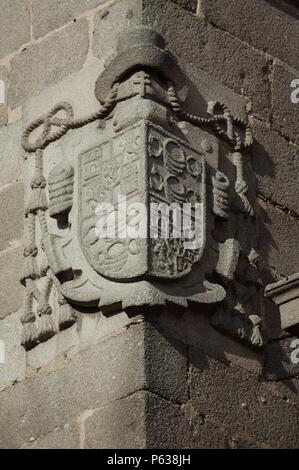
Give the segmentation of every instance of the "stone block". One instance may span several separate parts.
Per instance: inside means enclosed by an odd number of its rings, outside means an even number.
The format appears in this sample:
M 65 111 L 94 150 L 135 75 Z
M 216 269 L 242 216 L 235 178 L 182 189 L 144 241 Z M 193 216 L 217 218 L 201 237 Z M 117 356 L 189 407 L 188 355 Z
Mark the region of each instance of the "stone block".
M 3 448 L 17 448 L 42 435 L 47 435 L 55 429 L 73 421 L 84 411 L 98 408 L 130 394 L 145 387 L 144 361 L 143 325 L 132 327 L 124 333 L 111 338 L 81 353 L 68 360 L 64 367 L 44 374 L 37 375 L 17 384 L 12 389 L 1 392 L 0 429 L 0 443 Z
M 59 449 L 80 449 L 80 428 L 78 423 L 75 422 L 70 424 L 66 424 L 63 426 L 46 435 L 41 437 L 36 440 L 22 446 L 22 449 L 39 449 L 44 450 L 48 449 L 52 450 Z
M 14 108 L 20 105 L 30 97 L 39 94 L 45 88 L 63 79 L 70 74 L 75 72 L 81 69 L 85 61 L 88 52 L 89 42 L 89 27 L 86 19 L 82 19 L 77 22 L 66 27 L 46 38 L 41 42 L 34 44 L 13 58 L 11 62 L 11 77 L 9 92 L 9 107 Z
M 84 426 L 85 435 L 84 448 L 89 449 L 137 449 L 146 448 L 146 404 L 148 392 L 144 391 L 139 391 L 127 397 L 122 398 L 92 412 L 90 414 L 85 421 Z
M 291 86 L 292 81 L 299 78 L 299 73 L 292 73 L 286 70 L 282 67 L 274 63 L 272 82 L 273 80 L 272 89 L 272 98 L 273 120 L 273 124 L 274 128 L 287 138 L 299 145 L 299 134 L 298 130 L 299 112 L 299 103 L 296 104 L 291 101 L 291 95 L 294 90 Z
M 8 71 L 6 67 L 2 66 L 0 66 L 0 128 L 6 125 L 8 120 L 7 98 L 8 84 Z
M 17 381 L 23 380 L 25 378 L 26 362 L 26 357 L 25 350 L 20 345 L 21 329 L 22 327 L 20 319 L 21 312 L 17 312 L 0 321 L 0 341 L 3 341 L 4 345 L 5 359 L 4 364 L 0 364 L 0 391 L 1 391 L 10 386 Z
M 258 249 L 267 265 L 276 270 L 279 275 L 287 276 L 298 271 L 298 261 L 294 253 L 297 253 L 299 241 L 299 221 L 295 218 L 290 216 L 285 212 L 280 209 L 275 207 L 269 203 L 264 202 L 259 200 L 260 223 L 259 232 L 259 238 Z
M 144 340 L 145 354 L 144 358 L 145 362 L 145 372 L 147 383 L 147 388 L 153 392 L 174 402 L 183 403 L 188 400 L 187 375 L 187 349 L 185 345 L 178 340 L 171 337 L 165 330 L 158 328 L 151 324 L 145 323 L 145 336 Z
M 0 253 L 0 283 L 1 287 L 0 292 L 0 319 L 4 319 L 9 314 L 17 311 L 21 308 L 23 300 L 24 290 L 23 286 L 20 284 L 19 280 L 23 267 L 23 246 L 18 246 Z
M 9 446 L 18 447 L 41 435 L 49 434 L 54 429 L 72 421 L 85 410 L 95 410 L 140 390 L 152 390 L 172 400 L 183 401 L 186 397 L 187 383 L 186 376 L 187 366 L 186 359 L 181 357 L 181 350 L 171 352 L 174 345 L 159 332 L 155 332 L 152 326 L 145 323 L 141 323 L 137 325 L 131 325 L 127 330 L 117 333 L 96 345 L 68 358 L 57 370 L 51 370 L 47 373 L 41 373 L 15 385 L 12 390 L 2 392 L 1 399 L 3 405 L 0 414 L 0 430 L 0 442 L 3 447 Z M 11 409 L 9 417 L 3 410 Z M 153 341 L 153 346 L 147 345 L 148 341 Z M 40 419 L 35 419 L 37 412 Z M 150 364 L 159 365 L 154 368 Z M 177 342 L 175 347 L 180 348 Z
M 166 400 L 150 392 L 147 397 L 146 408 L 146 447 L 150 449 L 183 449 L 191 447 L 192 437 L 190 425 L 187 417 L 184 411 L 183 407 Z
M 160 314 L 152 314 L 148 313 L 147 317 L 156 327 L 168 332 L 172 336 L 188 347 L 196 347 L 221 360 L 238 366 L 254 374 L 261 374 L 263 360 L 261 352 L 248 347 L 221 333 L 212 326 L 209 321 L 209 314 L 201 309 L 188 310 L 184 312 L 180 311 L 176 312 L 175 309 L 166 309 Z
M 0 190 L 0 218 L 1 222 L 0 235 L 0 251 L 2 251 L 23 237 L 24 219 L 24 197 L 23 182 L 16 182 L 18 183 L 13 183 L 6 187 Z
M 4 0 L 0 1 L 1 20 L 0 43 L 0 59 L 1 59 L 18 49 L 23 44 L 30 40 L 30 14 L 28 1 L 20 0 L 10 1 Z
M 226 34 L 210 25 L 205 24 L 204 20 L 185 11 L 173 2 L 166 2 L 162 0 L 153 0 L 142 4 L 138 0 L 118 1 L 107 8 L 107 15 L 100 12 L 96 15 L 95 24 L 94 47 L 94 54 L 101 58 L 105 55 L 111 53 L 115 47 L 116 41 L 115 29 L 121 30 L 127 27 L 128 21 L 131 26 L 142 23 L 154 28 L 164 36 L 169 50 L 177 57 L 183 69 L 189 64 L 194 64 L 219 82 L 238 93 L 245 95 L 252 101 L 252 111 L 259 116 L 269 117 L 271 99 L 269 74 L 270 70 L 270 61 L 251 47 L 230 35 Z M 180 22 L 176 21 L 179 16 Z
M 6 185 L 14 182 L 21 178 L 22 171 L 23 155 L 22 149 L 20 144 L 22 132 L 22 126 L 21 122 L 17 122 L 8 126 L 4 126 L 4 127 L 0 129 L 0 163 L 1 167 L 0 180 L 0 188 Z
M 116 448 L 120 449 L 131 448 L 164 449 L 187 448 L 190 446 L 191 438 L 191 433 L 188 421 L 180 406 L 167 401 L 148 391 L 139 391 L 134 394 L 112 403 L 105 407 L 95 411 L 85 422 L 85 447 L 97 449 L 102 448 Z
M 288 403 L 294 404 L 294 405 L 298 406 L 299 402 L 299 379 L 296 377 L 284 380 L 274 381 L 268 382 L 268 386 L 273 394 L 278 396 Z
M 239 368 L 222 363 L 206 355 L 198 349 L 193 348 L 190 352 L 191 372 L 190 376 L 191 396 L 192 405 L 201 414 L 210 420 L 220 423 L 227 428 L 230 435 L 233 433 L 241 438 L 266 446 L 277 448 L 296 448 L 298 444 L 298 409 L 291 404 L 287 403 L 283 399 L 272 394 L 267 384 L 261 383 L 258 379 Z
M 112 53 L 115 48 L 117 40 L 117 36 L 116 31 L 120 32 L 125 29 L 128 25 L 132 26 L 142 23 L 142 3 L 138 0 L 122 0 L 120 1 L 108 6 L 104 9 L 98 12 L 95 17 L 94 41 L 93 44 L 93 52 L 96 57 L 101 58 L 108 56 Z
M 258 190 L 262 192 L 266 197 L 294 211 L 298 211 L 299 203 L 299 195 L 297 189 L 299 186 L 299 168 L 298 164 L 299 154 L 299 147 L 290 143 L 276 132 L 270 129 L 265 125 L 258 122 L 254 121 L 252 126 L 255 139 L 252 155 L 253 168 L 257 177 L 258 185 Z
M 265 0 L 244 0 L 241 2 L 238 0 L 201 0 L 201 12 L 207 21 L 218 28 L 227 32 L 258 49 L 267 53 L 294 67 L 299 67 L 299 62 L 297 46 L 299 39 L 299 33 L 297 19 Z
M 198 0 L 170 0 L 172 1 L 185 9 L 194 13 L 196 13 L 197 8 Z
M 206 23 L 203 19 L 185 12 L 171 2 L 167 4 L 167 14 L 165 10 L 165 0 L 154 0 L 149 3 L 145 2 L 143 14 L 144 22 L 148 18 L 151 25 L 164 35 L 169 49 L 177 56 L 180 62 L 196 64 L 201 69 L 229 88 L 250 98 L 252 103 L 252 111 L 259 116 L 269 117 L 270 108 L 270 83 L 269 78 L 270 62 L 260 53 L 241 41 Z M 163 21 L 156 21 L 156 18 L 163 18 Z M 177 17 L 181 18 L 179 23 Z
M 272 380 L 278 380 L 287 379 L 291 377 L 295 377 L 299 375 L 299 364 L 292 361 L 292 354 L 295 350 L 294 345 L 292 347 L 292 342 L 297 339 L 294 337 L 289 337 L 278 341 L 274 341 L 270 343 L 266 346 L 265 352 L 264 369 L 264 373 L 267 379 Z M 299 355 L 295 353 L 297 359 Z
M 39 38 L 71 21 L 76 21 L 76 18 L 80 15 L 103 4 L 106 0 L 72 0 L 71 2 L 68 0 L 33 0 L 32 6 L 33 24 L 33 34 L 35 38 Z

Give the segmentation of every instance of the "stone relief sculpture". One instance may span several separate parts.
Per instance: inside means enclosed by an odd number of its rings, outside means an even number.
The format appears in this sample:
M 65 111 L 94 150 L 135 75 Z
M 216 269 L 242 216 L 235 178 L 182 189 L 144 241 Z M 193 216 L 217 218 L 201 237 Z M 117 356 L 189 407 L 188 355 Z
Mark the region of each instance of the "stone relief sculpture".
M 153 30 L 141 27 L 126 31 L 120 36 L 116 52 L 96 82 L 95 93 L 100 105 L 98 113 L 76 120 L 70 103 L 58 103 L 48 114 L 37 119 L 24 130 L 22 145 L 29 158 L 35 158 L 35 170 L 30 183 L 31 189 L 26 208 L 27 243 L 24 251 L 25 265 L 21 281 L 26 289 L 24 308 L 22 345 L 28 350 L 77 322 L 73 307 L 95 307 L 104 312 L 141 306 L 164 306 L 167 302 L 186 307 L 190 305 L 213 305 L 212 325 L 254 346 L 262 346 L 257 299 L 259 286 L 258 257 L 255 251 L 254 193 L 247 178 L 251 167 L 246 161 L 253 140 L 249 124 L 233 115 L 222 102 L 208 103 L 209 118 L 205 118 L 186 113 L 184 105 L 188 92 L 188 82 L 174 57 L 166 50 L 163 38 Z M 57 164 L 47 175 L 44 171 L 44 150 L 71 130 L 85 126 L 97 120 L 107 120 L 101 142 L 90 148 L 87 141 L 85 150 Z M 196 221 L 194 209 L 196 203 L 201 205 L 201 245 L 195 247 L 189 246 L 190 239 L 185 234 L 180 238 L 173 237 L 174 221 L 170 222 L 170 237 L 161 236 L 161 214 L 153 214 L 159 219 L 156 227 L 151 226 L 150 210 L 160 204 L 181 206 L 190 202 L 190 216 L 193 227 Z M 98 235 L 99 216 L 98 207 L 108 203 L 116 209 L 109 220 L 117 221 L 115 236 L 103 238 Z M 200 148 L 192 148 L 178 125 L 183 120 L 197 127 L 201 143 Z M 135 207 L 135 213 L 120 212 L 118 205 L 120 195 Z M 144 237 L 122 236 L 124 226 L 139 230 L 143 224 Z M 226 156 L 220 155 L 219 146 L 213 145 L 211 136 L 216 136 L 226 149 Z M 74 264 L 79 251 L 82 262 L 79 269 Z M 224 161 L 229 162 L 229 172 Z M 156 230 L 154 238 L 150 229 Z

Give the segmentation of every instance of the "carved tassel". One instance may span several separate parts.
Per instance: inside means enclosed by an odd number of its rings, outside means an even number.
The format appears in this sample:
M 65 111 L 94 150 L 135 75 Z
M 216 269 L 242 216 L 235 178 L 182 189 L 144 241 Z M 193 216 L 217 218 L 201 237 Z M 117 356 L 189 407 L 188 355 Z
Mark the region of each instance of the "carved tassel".
M 258 315 L 251 315 L 250 314 L 249 319 L 251 322 L 253 327 L 251 337 L 251 343 L 256 346 L 260 346 L 259 347 L 263 345 L 263 339 L 260 331 L 261 319 Z
M 36 346 L 38 341 L 38 334 L 36 326 L 36 318 L 33 312 L 32 308 L 33 298 L 33 294 L 27 291 L 25 295 L 24 310 L 23 314 L 21 318 L 21 322 L 23 326 L 21 341 L 22 346 L 28 351 Z
M 35 280 L 35 279 L 39 278 L 39 270 L 37 265 L 36 258 L 38 251 L 37 247 L 33 244 L 31 244 L 25 248 L 24 253 L 25 260 L 23 268 L 23 272 L 21 278 L 20 277 L 20 282 L 24 285 L 26 284 L 26 280 L 29 279 Z
M 39 323 L 38 337 L 40 342 L 44 342 L 48 340 L 54 336 L 58 332 L 53 320 L 52 315 L 52 309 L 50 305 L 46 303 L 45 302 L 38 310 L 38 315 L 40 316 Z
M 71 307 L 67 302 L 67 300 L 62 297 L 58 300 L 58 301 L 60 309 L 59 312 L 59 327 L 61 331 L 66 329 L 70 327 L 75 323 L 76 323 L 76 318 Z
M 32 192 L 29 201 L 27 205 L 27 213 L 35 213 L 39 210 L 46 210 L 48 207 L 48 203 L 46 193 L 44 189 L 42 188 L 34 188 Z
M 46 285 L 43 298 L 38 307 L 38 314 L 40 318 L 39 321 L 39 339 L 42 343 L 46 341 L 52 337 L 58 332 L 53 320 L 52 313 L 52 308 L 49 304 L 49 299 L 52 288 L 53 283 L 52 279 L 48 278 L 46 280 Z

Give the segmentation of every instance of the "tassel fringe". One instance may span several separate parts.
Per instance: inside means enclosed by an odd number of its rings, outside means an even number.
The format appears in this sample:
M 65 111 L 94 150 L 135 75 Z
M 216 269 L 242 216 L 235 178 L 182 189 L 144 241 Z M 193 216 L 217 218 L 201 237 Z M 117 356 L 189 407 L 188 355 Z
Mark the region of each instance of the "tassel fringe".
M 70 305 L 65 301 L 61 302 L 59 302 L 60 306 L 59 317 L 59 325 L 60 331 L 64 330 L 70 327 L 75 323 L 76 323 L 76 318 Z

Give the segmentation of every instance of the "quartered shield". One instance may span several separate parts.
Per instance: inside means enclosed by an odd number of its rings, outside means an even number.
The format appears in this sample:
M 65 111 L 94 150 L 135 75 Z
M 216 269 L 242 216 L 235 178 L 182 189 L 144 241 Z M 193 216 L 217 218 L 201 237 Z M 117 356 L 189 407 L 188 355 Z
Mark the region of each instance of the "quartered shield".
M 187 275 L 202 256 L 205 244 L 206 199 L 205 162 L 204 156 L 193 149 L 185 142 L 147 121 L 141 121 L 110 139 L 79 155 L 79 219 L 79 236 L 81 247 L 89 263 L 98 274 L 112 280 L 127 281 L 151 277 L 168 279 L 179 278 Z

